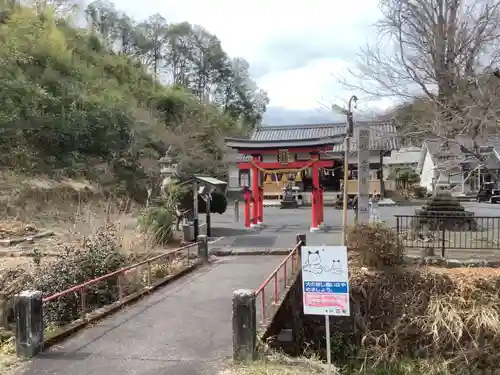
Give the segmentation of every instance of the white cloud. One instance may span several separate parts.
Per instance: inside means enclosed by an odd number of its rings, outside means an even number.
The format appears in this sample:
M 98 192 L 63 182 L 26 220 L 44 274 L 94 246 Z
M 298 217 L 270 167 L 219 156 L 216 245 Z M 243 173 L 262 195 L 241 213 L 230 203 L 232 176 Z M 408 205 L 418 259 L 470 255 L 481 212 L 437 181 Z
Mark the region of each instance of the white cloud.
M 261 78 L 258 82 L 259 86 L 266 90 L 272 100 L 272 105 L 297 109 L 306 109 L 324 107 L 328 103 L 332 103 L 332 95 L 338 85 L 336 76 L 348 67 L 348 63 L 339 59 L 322 59 L 313 61 L 309 64 L 301 68 L 268 75 Z
M 346 49 L 355 50 L 366 40 L 369 26 L 378 18 L 377 0 L 362 0 L 338 3 L 331 0 L 314 0 L 293 2 L 282 0 L 141 0 L 115 0 L 116 7 L 137 19 L 142 20 L 154 13 L 160 13 L 170 22 L 186 21 L 202 26 L 219 37 L 225 50 L 232 56 L 243 56 L 252 64 L 268 67 L 269 74 L 259 78 L 258 84 L 268 91 L 271 101 L 270 105 L 294 109 L 305 109 L 322 107 L 318 102 L 331 103 L 332 98 L 348 95 L 337 83 L 334 76 L 354 61 L 344 61 L 345 55 Z M 284 71 L 279 71 L 280 67 L 287 66 L 280 59 L 292 59 L 293 55 L 270 53 L 269 46 L 276 46 L 282 39 L 284 42 L 297 41 L 293 53 L 303 45 L 303 56 L 298 60 L 303 66 L 296 68 Z M 325 49 L 323 56 L 311 56 L 308 62 L 308 51 L 321 49 L 323 45 Z M 337 49 L 331 46 L 342 46 Z

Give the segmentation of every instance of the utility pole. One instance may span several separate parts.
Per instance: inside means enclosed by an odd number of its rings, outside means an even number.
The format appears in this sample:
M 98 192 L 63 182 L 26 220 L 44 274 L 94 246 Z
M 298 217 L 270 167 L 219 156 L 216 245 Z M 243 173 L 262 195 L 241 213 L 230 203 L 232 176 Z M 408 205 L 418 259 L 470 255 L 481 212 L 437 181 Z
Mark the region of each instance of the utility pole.
M 347 123 L 347 129 L 346 136 L 344 142 L 344 161 L 343 165 L 344 171 L 343 198 L 343 211 L 342 234 L 342 245 L 346 245 L 347 218 L 348 202 L 348 170 L 349 162 L 350 140 L 353 135 L 353 119 L 352 104 L 356 105 L 358 100 L 357 96 L 353 95 L 348 102 L 348 106 L 347 110 L 335 105 L 332 108 L 346 115 Z

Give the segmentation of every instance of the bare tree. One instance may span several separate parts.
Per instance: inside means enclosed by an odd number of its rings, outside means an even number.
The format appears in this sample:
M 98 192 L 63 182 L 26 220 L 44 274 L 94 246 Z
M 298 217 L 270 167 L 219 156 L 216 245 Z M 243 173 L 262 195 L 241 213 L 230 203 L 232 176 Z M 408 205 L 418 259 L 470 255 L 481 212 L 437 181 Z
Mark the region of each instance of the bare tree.
M 360 59 L 355 70 L 350 71 L 351 79 L 342 81 L 347 86 L 377 97 L 392 97 L 403 103 L 396 112 L 400 115 L 411 106 L 420 108 L 420 115 L 405 113 L 404 121 L 396 122 L 402 118 L 395 115 L 396 125 L 407 138 L 432 137 L 446 143 L 457 143 L 462 152 L 473 155 L 480 163 L 485 158 L 481 151 L 489 136 L 497 131 L 497 115 L 500 102 L 498 73 L 497 69 L 500 57 L 500 0 L 380 0 L 382 19 L 375 25 L 378 31 L 378 37 L 375 44 L 366 46 L 359 55 Z M 353 83 L 352 78 L 359 79 L 359 83 Z

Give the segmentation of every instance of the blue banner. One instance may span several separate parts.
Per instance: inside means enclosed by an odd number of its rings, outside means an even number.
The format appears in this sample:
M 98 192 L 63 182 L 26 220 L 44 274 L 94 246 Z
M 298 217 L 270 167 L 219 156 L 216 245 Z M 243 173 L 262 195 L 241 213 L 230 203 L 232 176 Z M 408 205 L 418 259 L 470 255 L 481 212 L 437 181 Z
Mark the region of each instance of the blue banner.
M 312 282 L 306 281 L 308 282 L 304 282 L 303 289 L 304 287 L 304 292 L 327 293 L 331 293 L 340 294 L 349 292 L 348 284 L 344 282 Z

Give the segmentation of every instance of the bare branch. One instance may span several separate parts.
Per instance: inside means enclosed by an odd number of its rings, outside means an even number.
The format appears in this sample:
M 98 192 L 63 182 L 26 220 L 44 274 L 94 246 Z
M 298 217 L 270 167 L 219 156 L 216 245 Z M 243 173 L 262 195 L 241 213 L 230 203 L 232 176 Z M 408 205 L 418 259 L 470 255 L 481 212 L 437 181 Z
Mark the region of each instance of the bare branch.
M 393 119 L 400 135 L 412 143 L 418 143 L 425 139 L 432 139 L 439 144 L 438 150 L 451 149 L 443 154 L 447 159 L 439 162 L 441 170 L 449 170 L 464 162 L 465 154 L 479 165 L 484 165 L 484 147 L 498 129 L 497 119 L 500 106 L 500 74 L 497 69 L 500 57 L 500 0 L 380 0 L 382 18 L 375 26 L 379 35 L 376 41 L 361 50 L 356 68 L 351 70 L 341 81 L 346 87 L 380 97 L 389 97 L 403 103 L 385 117 Z

